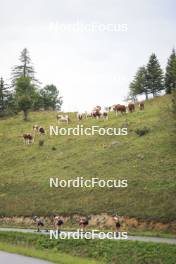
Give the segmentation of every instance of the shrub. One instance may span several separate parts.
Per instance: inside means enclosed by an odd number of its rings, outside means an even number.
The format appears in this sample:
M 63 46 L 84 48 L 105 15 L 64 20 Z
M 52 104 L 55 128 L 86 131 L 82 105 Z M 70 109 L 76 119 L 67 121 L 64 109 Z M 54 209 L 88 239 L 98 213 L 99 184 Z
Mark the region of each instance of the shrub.
M 54 152 L 56 149 L 56 147 L 53 146 L 52 149 Z
M 144 128 L 139 128 L 135 130 L 135 133 L 139 136 L 143 136 L 150 132 L 150 128 L 146 127 L 142 127 Z
M 44 140 L 39 140 L 39 146 L 43 146 L 44 144 Z

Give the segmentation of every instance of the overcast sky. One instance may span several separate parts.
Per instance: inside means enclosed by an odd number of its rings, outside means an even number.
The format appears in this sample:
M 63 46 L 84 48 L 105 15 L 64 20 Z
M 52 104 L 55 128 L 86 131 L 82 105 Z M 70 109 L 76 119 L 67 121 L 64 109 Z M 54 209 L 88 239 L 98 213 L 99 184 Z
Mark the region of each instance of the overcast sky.
M 32 61 L 36 71 L 36 77 L 41 81 L 43 86 L 52 83 L 57 86 L 64 100 L 63 110 L 68 111 L 79 111 L 91 109 L 95 105 L 106 106 L 121 102 L 127 94 L 129 85 L 138 67 L 146 64 L 151 53 L 155 52 L 159 60 L 162 67 L 165 68 L 167 59 L 176 43 L 176 15 L 175 17 L 176 4 L 176 0 L 124 0 L 122 1 L 116 0 L 31 0 L 27 1 L 21 0 L 0 0 L 0 73 L 7 82 L 10 78 L 11 66 L 18 64 L 19 53 L 25 47 L 29 50 Z

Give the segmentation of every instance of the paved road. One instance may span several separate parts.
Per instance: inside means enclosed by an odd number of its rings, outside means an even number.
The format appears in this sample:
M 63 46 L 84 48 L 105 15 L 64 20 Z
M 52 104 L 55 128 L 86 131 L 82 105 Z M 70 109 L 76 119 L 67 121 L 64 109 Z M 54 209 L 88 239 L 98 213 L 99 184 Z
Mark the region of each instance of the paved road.
M 1 251 L 0 252 L 0 263 L 5 264 L 51 264 L 53 263 L 37 259 L 31 257 L 27 257 L 15 254 L 5 252 Z
M 127 240 L 135 241 L 152 242 L 159 243 L 176 244 L 176 239 L 164 238 L 154 237 L 136 236 L 128 236 L 128 238 Z M 48 235 L 50 234 L 44 231 L 40 232 L 41 233 L 36 233 L 36 231 L 32 229 L 28 229 L 10 228 L 0 228 L 0 231 L 14 231 L 19 232 L 28 233 L 43 234 Z M 75 232 L 69 232 L 63 231 L 60 233 L 66 236 L 66 235 L 71 237 L 74 236 Z M 98 233 L 95 233 L 92 238 L 98 238 Z M 115 238 L 115 240 L 118 240 L 118 238 Z

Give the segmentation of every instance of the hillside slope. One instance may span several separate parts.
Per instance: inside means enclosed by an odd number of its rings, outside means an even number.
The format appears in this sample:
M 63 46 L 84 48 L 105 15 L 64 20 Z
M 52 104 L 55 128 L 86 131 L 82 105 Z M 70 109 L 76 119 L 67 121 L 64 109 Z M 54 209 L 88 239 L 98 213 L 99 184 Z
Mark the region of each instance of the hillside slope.
M 0 148 L 1 152 L 0 165 L 0 215 L 6 216 L 19 215 L 29 215 L 33 213 L 45 215 L 51 212 L 57 212 L 70 215 L 75 213 L 84 214 L 94 214 L 103 212 L 112 213 L 117 211 L 122 215 L 165 221 L 172 221 L 176 216 L 176 205 L 175 201 L 176 187 L 176 170 L 175 161 L 176 149 L 174 143 L 173 123 L 169 111 L 170 99 L 167 95 L 150 100 L 146 103 L 144 112 L 129 113 L 125 116 L 120 114 L 116 117 L 114 113 L 110 113 L 109 121 L 88 119 L 81 122 L 84 126 L 99 125 L 103 127 L 119 127 L 128 125 L 128 136 L 49 136 L 48 129 L 50 125 L 57 125 L 55 112 L 30 113 L 30 122 L 24 122 L 21 115 L 0 121 Z M 62 179 L 74 179 L 78 177 L 90 178 L 95 177 L 106 179 L 128 179 L 128 188 L 103 188 L 85 189 L 71 188 L 65 189 L 49 188 L 49 177 L 58 177 Z M 25 132 L 31 131 L 34 124 L 43 125 L 47 130 L 47 135 L 43 137 L 46 143 L 41 147 L 37 144 L 41 136 L 37 136 L 34 144 L 26 146 L 19 136 Z M 140 137 L 135 133 L 135 129 L 145 127 L 150 128 L 150 133 Z M 75 127 L 78 123 L 74 114 L 71 115 L 72 122 L 70 126 Z

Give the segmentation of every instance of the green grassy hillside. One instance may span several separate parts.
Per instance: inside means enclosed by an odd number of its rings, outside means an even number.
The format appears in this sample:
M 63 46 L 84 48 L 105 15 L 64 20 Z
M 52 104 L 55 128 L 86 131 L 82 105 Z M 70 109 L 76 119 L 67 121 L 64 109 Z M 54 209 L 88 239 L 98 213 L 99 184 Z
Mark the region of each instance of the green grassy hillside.
M 29 215 L 33 213 L 45 215 L 52 211 L 70 215 L 75 213 L 92 214 L 104 212 L 111 213 L 117 210 L 122 215 L 132 216 L 141 218 L 168 221 L 173 220 L 176 216 L 176 205 L 175 201 L 176 187 L 176 169 L 175 162 L 176 149 L 174 145 L 173 121 L 169 111 L 171 99 L 167 95 L 150 100 L 146 103 L 144 112 L 128 113 L 125 117 L 120 114 L 116 117 L 114 113 L 110 113 L 109 121 L 88 119 L 81 122 L 84 126 L 99 125 L 103 127 L 119 127 L 128 125 L 128 136 L 50 136 L 48 132 L 45 138 L 45 145 L 41 147 L 37 144 L 41 136 L 37 136 L 34 144 L 25 146 L 20 135 L 26 132 L 30 132 L 34 124 L 43 125 L 48 130 L 50 125 L 57 125 L 55 112 L 30 113 L 30 122 L 23 122 L 22 114 L 16 117 L 0 120 L 0 148 L 1 152 L 0 165 L 0 214 L 8 216 L 13 215 Z M 87 178 L 96 177 L 104 179 L 128 179 L 128 188 L 120 188 L 108 189 L 102 188 L 88 189 L 81 189 L 73 188 L 65 189 L 49 188 L 49 177 L 57 177 L 64 179 L 73 179 L 79 176 Z M 136 128 L 149 127 L 151 132 L 140 137 L 135 133 Z M 71 115 L 72 122 L 70 126 L 75 127 L 78 123 L 74 114 Z

